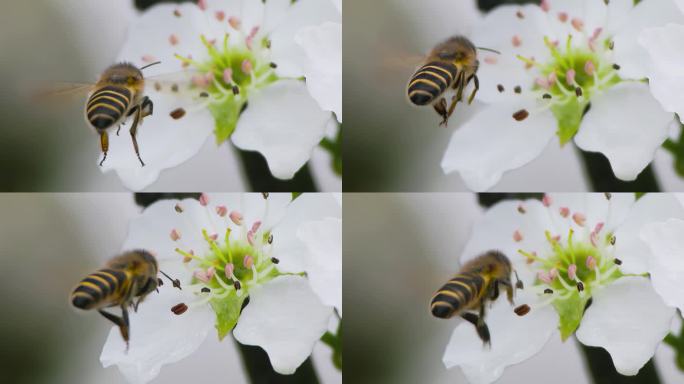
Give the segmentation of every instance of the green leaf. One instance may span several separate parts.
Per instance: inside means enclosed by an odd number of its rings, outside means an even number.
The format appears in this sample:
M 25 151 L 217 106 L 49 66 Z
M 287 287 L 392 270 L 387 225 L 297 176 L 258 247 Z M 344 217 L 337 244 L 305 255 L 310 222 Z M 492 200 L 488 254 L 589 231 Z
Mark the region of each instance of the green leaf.
M 591 295 L 586 294 L 582 297 L 577 293 L 572 295 L 567 299 L 554 301 L 553 304 L 559 316 L 559 328 L 563 342 L 574 333 L 579 326 L 587 303 Z
M 227 297 L 219 299 L 211 299 L 210 304 L 216 315 L 216 322 L 215 326 L 218 332 L 219 340 L 221 340 L 234 328 L 237 323 L 243 303 L 247 296 L 244 294 L 238 297 L 233 290 Z
M 340 318 L 340 322 L 338 326 L 337 333 L 333 335 L 331 332 L 327 332 L 321 337 L 321 341 L 325 344 L 329 346 L 333 351 L 332 357 L 332 361 L 334 365 L 337 369 L 342 370 L 342 321 Z
M 229 138 L 235 130 L 239 116 L 244 103 L 236 103 L 233 97 L 228 97 L 225 101 L 219 104 L 210 104 L 208 108 L 214 117 L 215 123 L 215 135 L 217 144 L 221 144 Z
M 588 104 L 586 101 L 581 102 L 576 98 L 570 98 L 565 104 L 553 106 L 551 109 L 558 122 L 558 129 L 557 134 L 559 137 L 561 146 L 567 144 L 577 133 L 580 127 L 585 110 Z

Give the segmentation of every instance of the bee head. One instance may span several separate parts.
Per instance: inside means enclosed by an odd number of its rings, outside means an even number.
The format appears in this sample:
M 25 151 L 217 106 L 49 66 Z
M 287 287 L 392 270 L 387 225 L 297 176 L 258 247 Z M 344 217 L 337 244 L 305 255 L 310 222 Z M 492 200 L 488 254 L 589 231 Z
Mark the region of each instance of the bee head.
M 136 86 L 142 83 L 144 78 L 140 69 L 129 63 L 120 63 L 109 67 L 102 75 L 101 80 L 110 83 L 128 86 Z

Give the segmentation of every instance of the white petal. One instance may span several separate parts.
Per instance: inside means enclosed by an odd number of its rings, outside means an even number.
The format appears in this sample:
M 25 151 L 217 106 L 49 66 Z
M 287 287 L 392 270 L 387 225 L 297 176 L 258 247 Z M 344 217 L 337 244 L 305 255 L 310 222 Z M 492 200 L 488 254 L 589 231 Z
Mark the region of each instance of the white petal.
M 662 0 L 660 1 L 642 1 L 637 4 L 629 16 L 629 20 L 623 24 L 613 39 L 615 46 L 614 50 L 615 60 L 620 66 L 620 75 L 624 78 L 638 79 L 647 78 L 651 62 L 643 47 L 638 44 L 638 38 L 642 30 L 651 27 L 663 26 L 669 22 L 676 22 L 681 21 L 683 15 L 671 0 Z
M 585 313 L 576 335 L 584 345 L 602 347 L 609 352 L 617 371 L 624 375 L 636 375 L 641 368 L 652 358 L 658 345 L 669 332 L 672 319 L 675 313 L 674 308 L 667 307 L 653 289 L 648 279 L 643 277 L 624 277 L 593 293 L 593 303 Z
M 309 253 L 309 262 L 306 268 L 307 276 L 314 291 L 325 305 L 333 306 L 338 309 L 339 314 L 342 315 L 342 220 L 337 218 L 328 218 L 318 221 L 310 221 L 301 225 L 297 232 L 297 236 L 304 244 Z
M 592 98 L 592 107 L 585 117 L 579 132 L 575 137 L 575 141 L 579 147 L 586 151 L 601 152 L 609 159 L 616 177 L 626 181 L 634 180 L 653 159 L 656 151 L 662 144 L 667 137 L 668 126 L 672 120 L 672 115 L 663 110 L 654 98 L 650 95 L 647 85 L 636 83 L 625 83 L 615 86 L 602 94 Z
M 621 269 L 623 273 L 636 274 L 648 273 L 648 261 L 651 256 L 648 246 L 638 237 L 644 225 L 653 222 L 663 221 L 672 218 L 684 218 L 684 210 L 678 200 L 670 194 L 647 194 L 637 201 L 626 220 L 615 232 L 616 240 L 616 249 L 615 254 L 622 262 Z
M 279 76 L 288 77 L 298 77 L 303 75 L 304 71 L 304 64 L 307 60 L 304 51 L 295 43 L 294 38 L 297 33 L 303 28 L 309 26 L 319 25 L 327 21 L 341 23 L 341 15 L 336 8 L 330 1 L 322 0 L 299 0 L 292 5 L 289 10 L 286 17 L 281 20 L 270 35 L 271 45 L 272 59 L 278 66 L 276 70 Z
M 556 123 L 551 112 L 530 115 L 526 120 L 519 122 L 512 117 L 520 108 L 512 104 L 495 104 L 484 109 L 454 132 L 441 164 L 443 171 L 447 174 L 457 170 L 469 188 L 475 191 L 484 191 L 494 186 L 501 178 L 505 172 L 522 166 L 530 162 L 540 154 L 554 135 Z
M 342 23 L 327 22 L 319 26 L 306 27 L 300 30 L 295 37 L 295 41 L 299 44 L 304 51 L 308 60 L 305 62 L 304 73 L 308 90 L 323 110 L 335 112 L 338 122 L 342 122 Z
M 667 305 L 679 308 L 681 312 L 684 311 L 684 288 L 682 284 L 682 276 L 684 276 L 684 222 L 680 219 L 670 219 L 665 222 L 653 223 L 645 225 L 641 233 L 641 239 L 648 244 L 653 256 L 649 261 L 649 269 L 651 281 L 655 290 L 660 295 Z
M 310 221 L 318 221 L 329 217 L 341 219 L 342 212 L 334 194 L 326 193 L 306 193 L 301 195 L 289 205 L 284 218 L 273 230 L 273 256 L 281 260 L 277 268 L 283 272 L 298 273 L 303 271 L 307 268 L 309 261 L 305 244 L 297 236 L 297 232 L 301 225 Z
M 639 42 L 648 52 L 653 63 L 652 71 L 649 75 L 649 83 L 652 94 L 661 104 L 664 109 L 672 113 L 684 114 L 684 76 L 681 71 L 680 60 L 684 60 L 681 53 L 684 48 L 684 26 L 669 23 L 665 28 L 653 28 L 644 30 L 639 37 Z
M 126 353 L 126 347 L 117 327 L 112 327 L 99 359 L 105 368 L 116 364 L 129 383 L 140 384 L 147 383 L 156 377 L 163 365 L 176 362 L 186 357 L 198 349 L 213 328 L 213 313 L 208 305 L 191 308 L 179 317 L 173 314 L 169 308 L 181 302 L 189 303 L 197 299 L 192 294 L 166 286 L 160 287 L 160 293 L 153 292 L 140 306 L 137 313 L 130 313 L 130 349 Z
M 208 245 L 204 240 L 201 233 L 201 228 L 209 228 L 210 224 L 204 208 L 194 199 L 179 200 L 161 200 L 147 207 L 141 215 L 131 220 L 127 237 L 122 247 L 123 251 L 142 248 L 152 252 L 158 260 L 180 260 L 180 255 L 174 252 L 174 248 L 181 248 L 186 251 L 192 250 L 196 253 L 201 254 L 209 251 Z M 175 229 L 180 235 L 180 239 L 173 241 L 170 233 Z M 174 208 L 177 204 L 184 210 L 179 214 Z
M 250 303 L 245 307 L 233 332 L 236 339 L 243 344 L 260 346 L 265 350 L 275 371 L 282 374 L 292 374 L 311 353 L 314 345 L 327 330 L 327 325 L 332 312 L 332 307 L 323 305 L 312 290 L 305 278 L 290 275 L 278 277 L 262 286 L 253 288 L 250 292 Z
M 278 82 L 250 95 L 248 107 L 240 117 L 235 131 L 232 136 L 233 143 L 241 149 L 258 151 L 266 158 L 269 168 L 274 176 L 281 179 L 291 179 L 298 170 L 308 161 L 315 146 L 321 141 L 324 136 L 327 123 L 330 116 L 329 112 L 322 111 L 316 102 L 309 94 L 304 84 L 299 81 L 287 80 Z
M 550 194 L 552 205 L 552 212 L 554 215 L 554 221 L 557 225 L 558 234 L 566 236 L 568 228 L 573 228 L 576 234 L 580 236 L 587 232 L 573 220 L 572 216 L 576 213 L 584 215 L 586 219 L 584 226 L 588 227 L 592 231 L 598 223 L 604 223 L 602 235 L 613 231 L 626 220 L 635 202 L 635 197 L 633 193 L 616 193 L 612 194 L 610 200 L 602 193 L 565 193 L 561 194 Z M 563 218 L 560 214 L 560 208 L 567 208 L 571 211 L 567 218 Z
M 487 316 L 487 323 L 491 337 L 491 348 L 483 348 L 482 342 L 478 337 L 473 325 L 465 321 L 461 321 L 454 331 L 444 354 L 443 360 L 446 367 L 451 368 L 457 365 L 461 367 L 469 382 L 473 384 L 488 384 L 497 380 L 503 373 L 504 369 L 508 366 L 519 363 L 531 357 L 540 351 L 554 332 L 558 319 L 556 314 L 552 307 L 548 306 L 537 308 L 531 305 L 532 309 L 530 313 L 522 317 L 516 315 L 510 305 L 505 299 L 496 301 Z M 519 303 L 533 303 L 536 299 L 528 294 L 519 296 Z
M 331 0 L 337 9 L 341 14 L 342 11 L 342 0 Z

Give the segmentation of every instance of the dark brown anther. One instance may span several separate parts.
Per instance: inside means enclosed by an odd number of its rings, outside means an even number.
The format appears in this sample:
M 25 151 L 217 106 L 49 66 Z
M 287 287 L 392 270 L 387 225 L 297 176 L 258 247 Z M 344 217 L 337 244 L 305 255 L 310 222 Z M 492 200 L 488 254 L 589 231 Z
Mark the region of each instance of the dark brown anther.
M 233 85 L 232 87 L 232 91 L 234 95 L 238 95 L 240 92 L 240 90 L 238 86 L 237 85 Z
M 178 213 L 182 213 L 183 211 L 182 205 L 181 207 L 180 204 L 176 204 L 174 208 L 174 210 Z
M 178 108 L 170 112 L 170 116 L 174 119 L 177 120 L 185 116 L 186 112 L 183 108 Z
M 610 240 L 610 244 L 613 245 L 615 245 L 616 241 L 616 237 L 614 236 L 615 235 L 611 236 Z
M 209 293 L 211 291 L 210 288 L 206 287 L 203 287 L 201 290 L 202 293 Z
M 617 64 L 613 64 L 613 69 L 618 70 L 622 69 L 621 68 L 621 66 Z
M 242 289 L 241 288 L 241 284 L 240 281 L 235 280 L 233 284 L 235 289 L 238 290 Z
M 209 93 L 205 91 L 202 92 L 198 95 L 200 96 L 198 97 L 205 98 L 209 97 Z
M 614 50 L 615 45 L 614 41 L 610 41 L 609 46 L 608 46 L 610 50 Z
M 577 282 L 576 286 L 578 291 L 579 292 L 585 291 L 584 290 L 584 284 L 581 282 Z
M 550 99 L 552 99 L 552 95 L 548 93 L 545 93 L 542 97 L 547 100 Z
M 524 316 L 530 312 L 531 308 L 526 303 L 515 308 L 514 311 L 518 316 Z
M 517 121 L 522 121 L 526 119 L 529 117 L 529 113 L 527 110 L 523 109 L 522 109 L 513 114 L 513 118 Z
M 273 264 L 277 264 L 279 263 L 279 259 L 278 259 L 274 257 L 272 257 L 271 260 Z
M 613 260 L 615 264 L 619 266 L 620 265 L 622 265 L 622 261 L 619 259 L 616 258 Z
M 504 86 L 500 84 L 497 85 L 497 90 L 501 93 L 503 93 L 505 90 Z
M 583 95 L 583 91 L 581 87 L 577 87 L 576 86 L 575 91 L 577 97 L 581 97 Z
M 553 294 L 553 290 L 549 288 L 546 288 L 544 291 L 545 294 Z
M 156 82 L 155 81 L 154 88 L 157 92 L 161 91 L 162 87 L 160 83 Z
M 188 308 L 188 306 L 187 305 L 183 303 L 179 303 L 171 308 L 171 311 L 176 315 L 180 315 L 186 312 Z
M 524 19 L 525 17 L 524 13 L 522 11 L 518 10 L 516 13 L 516 16 L 520 19 Z
M 522 89 L 521 86 L 515 86 L 514 91 L 516 94 L 520 94 L 522 93 Z
M 520 214 L 525 214 L 526 212 L 526 210 L 524 206 L 523 205 L 519 205 L 517 209 Z
M 173 16 L 180 17 L 181 17 L 181 14 L 179 9 L 175 9 L 173 13 L 175 15 Z
M 605 196 L 607 200 L 611 200 L 612 196 L 612 193 L 605 193 Z
M 262 192 L 262 195 L 264 199 L 268 199 L 269 195 L 269 193 L 267 192 Z
M 273 234 L 269 234 L 268 241 L 267 239 L 268 243 L 268 244 L 272 244 L 273 242 Z
M 177 84 L 173 84 L 171 87 L 172 92 L 178 92 L 179 88 Z
M 269 65 L 270 67 L 274 69 L 277 68 L 277 64 L 273 62 L 272 61 Z

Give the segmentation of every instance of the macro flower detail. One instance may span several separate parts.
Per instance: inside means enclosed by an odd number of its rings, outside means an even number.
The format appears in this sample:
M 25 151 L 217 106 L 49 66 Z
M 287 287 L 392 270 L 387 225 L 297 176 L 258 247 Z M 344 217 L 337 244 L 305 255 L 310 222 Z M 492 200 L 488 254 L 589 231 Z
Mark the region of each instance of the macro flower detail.
M 129 32 L 129 38 L 119 55 L 119 60 L 143 63 L 158 61 L 162 63 L 146 70 L 149 97 L 155 101 L 155 114 L 139 132 L 138 139 L 148 166 L 135 168 L 125 151 L 114 151 L 103 167 L 103 171 L 116 170 L 128 188 L 139 190 L 155 181 L 161 170 L 178 165 L 197 153 L 213 130 L 218 145 L 229 139 L 240 149 L 259 151 L 266 159 L 272 174 L 277 178 L 289 179 L 308 161 L 313 150 L 323 138 L 329 123 L 333 119 L 331 103 L 316 101 L 333 95 L 313 88 L 315 84 L 334 82 L 334 73 L 319 77 L 320 65 L 312 65 L 310 58 L 317 58 L 327 64 L 342 58 L 330 50 L 324 51 L 315 37 L 306 39 L 312 29 L 328 23 L 341 23 L 341 15 L 332 2 L 271 0 L 265 2 L 246 0 L 236 1 L 214 0 L 175 5 L 165 4 L 154 6 L 140 16 Z M 121 137 L 112 139 L 112 147 L 124 147 Z M 310 75 L 312 84 L 301 80 Z
M 341 226 L 334 227 L 340 234 L 330 233 L 327 228 L 313 230 L 318 234 L 325 233 L 326 237 L 300 238 L 296 235 L 299 231 L 311 231 L 312 222 L 341 219 L 341 208 L 330 195 L 310 196 L 305 194 L 292 201 L 290 194 L 202 194 L 200 200 L 160 201 L 147 208 L 139 218 L 133 220 L 124 248 L 134 247 L 147 249 L 156 254 L 160 268 L 179 281 L 182 291 L 163 286 L 158 294 L 150 295 L 139 312 L 131 314 L 132 329 L 130 350 L 126 352 L 118 332 L 111 332 L 103 349 L 101 360 L 104 366 L 117 365 L 130 382 L 143 383 L 155 378 L 163 365 L 177 361 L 194 352 L 214 329 L 221 340 L 231 332 L 240 343 L 260 346 L 266 351 L 275 370 L 282 374 L 291 374 L 310 355 L 314 345 L 327 330 L 335 307 L 322 300 L 320 292 L 340 289 L 326 286 L 341 283 L 341 250 L 339 265 L 334 261 L 337 255 L 307 253 L 306 249 L 331 249 L 326 243 L 341 236 Z M 314 258 L 321 269 L 330 274 L 331 278 L 323 288 L 304 275 L 305 270 L 287 271 L 281 264 L 288 265 L 290 255 L 304 259 Z M 315 276 L 317 269 L 307 268 L 306 272 Z M 156 329 L 153 336 L 147 334 L 146 329 Z
M 477 99 L 487 104 L 484 109 L 455 131 L 442 161 L 444 173 L 459 172 L 470 189 L 479 191 L 489 189 L 499 181 L 505 172 L 522 166 L 537 158 L 556 134 L 561 146 L 572 140 L 583 150 L 603 153 L 609 159 L 615 175 L 622 180 L 633 180 L 652 161 L 655 151 L 666 139 L 668 126 L 673 117 L 651 96 L 647 84 L 640 82 L 641 77 L 628 77 L 621 66 L 632 67 L 633 55 L 626 54 L 638 48 L 636 42 L 623 38 L 637 24 L 649 23 L 651 15 L 643 10 L 643 5 L 628 5 L 622 1 L 583 0 L 575 2 L 545 1 L 541 5 L 501 6 L 488 13 L 471 34 L 477 45 L 497 50 L 502 54 L 481 53 L 479 75 L 481 84 Z
M 645 265 L 657 263 L 658 257 L 648 249 L 656 243 L 639 237 L 643 229 L 669 217 L 684 217 L 684 210 L 674 197 L 667 195 L 647 195 L 635 202 L 632 194 L 595 194 L 585 195 L 560 194 L 545 196 L 543 200 L 505 201 L 490 208 L 481 222 L 477 223 L 463 253 L 462 263 L 494 247 L 508 256 L 524 284 L 524 289 L 516 292 L 515 305 L 527 304 L 531 310 L 526 316 L 518 317 L 504 299 L 494 302 L 486 320 L 491 333 L 492 347 L 485 349 L 469 323 L 461 322 L 454 331 L 443 358 L 446 367 L 460 366 L 471 383 L 491 383 L 501 376 L 506 366 L 518 363 L 536 354 L 555 333 L 564 340 L 575 334 L 583 344 L 602 347 L 609 352 L 618 372 L 625 375 L 634 375 L 653 355 L 657 346 L 668 333 L 675 311 L 670 301 L 659 294 L 655 279 L 646 275 Z M 632 332 L 637 326 L 641 332 Z

